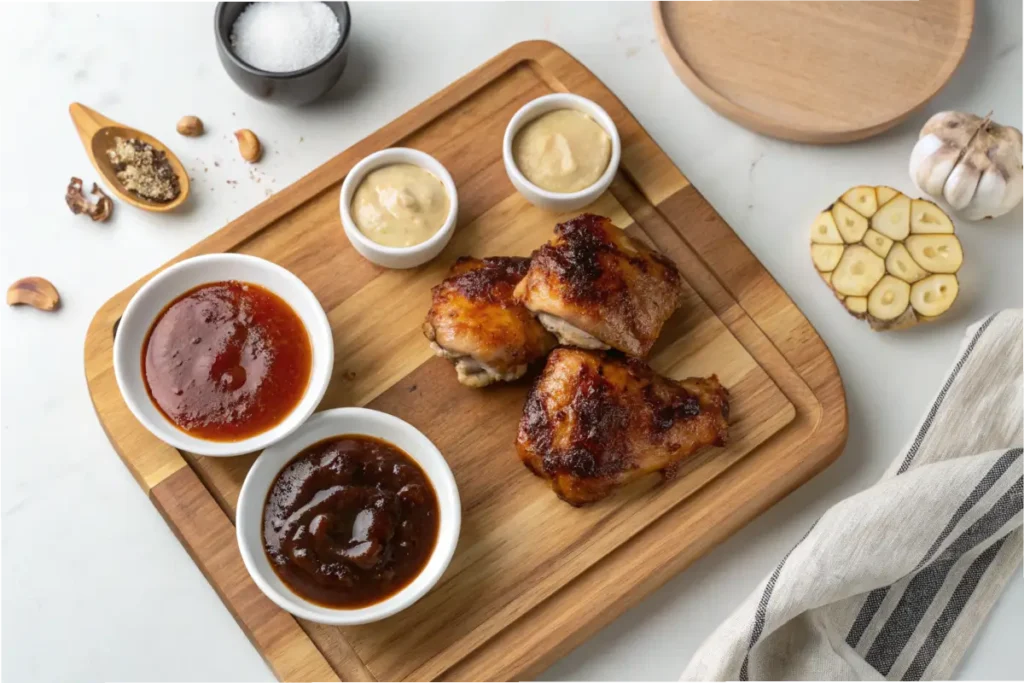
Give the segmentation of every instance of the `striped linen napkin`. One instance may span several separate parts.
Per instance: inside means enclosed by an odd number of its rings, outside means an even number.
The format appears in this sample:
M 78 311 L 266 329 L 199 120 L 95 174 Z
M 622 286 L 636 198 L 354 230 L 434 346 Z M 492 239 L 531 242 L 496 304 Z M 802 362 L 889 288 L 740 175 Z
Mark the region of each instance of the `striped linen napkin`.
M 909 444 L 874 486 L 835 505 L 820 518 L 759 587 L 701 646 L 683 673 L 683 680 L 912 680 L 949 678 L 1005 585 L 1022 562 L 1022 420 L 1022 311 L 1008 309 L 969 327 L 959 357 Z

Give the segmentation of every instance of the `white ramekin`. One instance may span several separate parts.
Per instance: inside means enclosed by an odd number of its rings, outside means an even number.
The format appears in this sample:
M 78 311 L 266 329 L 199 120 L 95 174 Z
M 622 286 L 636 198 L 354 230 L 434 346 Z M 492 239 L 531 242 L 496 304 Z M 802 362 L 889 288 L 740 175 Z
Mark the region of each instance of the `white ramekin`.
M 343 181 L 340 194 L 340 215 L 345 234 L 357 252 L 370 261 L 380 266 L 395 269 L 406 269 L 422 265 L 440 254 L 454 233 L 458 212 L 458 197 L 454 181 L 445 167 L 433 157 L 421 151 L 409 148 L 387 148 L 367 156 L 355 165 Z M 350 211 L 353 195 L 365 176 L 370 172 L 379 168 L 400 163 L 414 164 L 430 172 L 442 182 L 449 199 L 449 213 L 444 223 L 438 231 L 426 241 L 409 247 L 391 247 L 378 244 L 371 240 L 358 229 Z
M 238 254 L 210 254 L 187 259 L 168 268 L 153 277 L 130 300 L 117 326 L 113 351 L 115 376 L 121 394 L 133 415 L 156 437 L 176 448 L 207 456 L 234 456 L 262 449 L 293 432 L 313 413 L 325 393 L 332 374 L 334 358 L 333 336 L 327 316 L 315 296 L 299 278 L 282 267 L 258 257 Z M 282 421 L 268 430 L 246 439 L 234 441 L 215 441 L 198 438 L 183 431 L 169 421 L 154 404 L 146 389 L 142 369 L 142 346 L 150 329 L 163 309 L 180 295 L 202 284 L 227 280 L 247 282 L 264 287 L 283 299 L 298 315 L 309 336 L 312 358 L 309 382 L 298 404 Z
M 412 605 L 436 584 L 446 569 L 456 549 L 461 526 L 461 503 L 455 480 L 443 456 L 428 438 L 413 426 L 394 416 L 374 410 L 353 407 L 333 409 L 315 414 L 298 430 L 262 453 L 248 472 L 240 492 L 236 509 L 236 535 L 243 562 L 257 586 L 277 605 L 300 618 L 331 625 L 356 625 L 381 620 Z M 304 449 L 325 439 L 346 434 L 366 435 L 382 439 L 400 448 L 420 465 L 434 488 L 440 509 L 438 536 L 434 549 L 422 571 L 404 588 L 387 599 L 369 606 L 350 609 L 324 607 L 300 597 L 285 585 L 273 570 L 263 544 L 262 531 L 264 507 L 272 484 L 283 468 Z
M 514 114 L 505 131 L 503 143 L 503 159 L 507 175 L 518 192 L 534 205 L 552 211 L 561 212 L 577 210 L 595 201 L 608 189 L 614 178 L 621 160 L 621 140 L 614 123 L 605 110 L 593 101 L 573 94 L 556 93 L 540 97 L 527 103 Z M 610 138 L 612 147 L 608 166 L 598 180 L 588 188 L 572 193 L 559 193 L 542 189 L 528 180 L 518 168 L 513 157 L 512 146 L 515 136 L 524 125 L 544 114 L 558 109 L 573 109 L 587 114 L 606 131 Z

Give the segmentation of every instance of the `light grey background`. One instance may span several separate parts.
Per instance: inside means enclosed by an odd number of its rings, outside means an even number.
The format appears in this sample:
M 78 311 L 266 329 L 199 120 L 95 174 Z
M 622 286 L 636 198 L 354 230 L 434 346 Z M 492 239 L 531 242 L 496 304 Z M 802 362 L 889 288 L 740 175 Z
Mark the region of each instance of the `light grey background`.
M 943 322 L 898 334 L 877 334 L 845 314 L 815 275 L 807 251 L 808 226 L 817 211 L 853 184 L 887 184 L 911 192 L 906 163 L 918 130 L 929 114 L 950 107 L 994 116 L 1002 122 L 1021 127 L 1021 2 L 979 0 L 975 32 L 966 59 L 947 88 L 910 121 L 871 141 L 838 147 L 811 147 L 772 140 L 746 131 L 711 112 L 678 81 L 656 43 L 649 4 L 356 4 L 350 70 L 332 99 L 302 110 L 280 109 L 249 99 L 224 74 L 215 55 L 211 4 L 0 6 L 0 222 L 2 285 L 26 275 L 46 276 L 60 289 L 65 307 L 56 316 L 0 306 L 2 333 L 2 672 L 4 680 L 271 680 L 270 673 L 109 445 L 92 411 L 81 366 L 84 334 L 93 312 L 114 293 L 299 177 L 513 43 L 534 38 L 552 39 L 570 51 L 611 88 L 791 294 L 830 346 L 842 373 L 849 403 L 850 439 L 839 461 L 554 666 L 546 679 L 674 679 L 703 638 L 732 610 L 828 505 L 873 483 L 907 438 L 933 396 L 969 322 L 1022 301 L 1022 213 L 987 223 L 959 225 L 967 257 L 959 303 Z M 119 203 L 113 221 L 100 225 L 70 214 L 61 198 L 70 175 L 96 179 L 66 111 L 76 99 L 172 144 L 196 178 L 189 208 L 176 216 L 152 216 Z M 959 673 L 962 678 L 1024 678 L 1018 639 L 1024 627 L 1024 581 L 1014 579 Z M 267 154 L 254 179 L 238 156 L 230 132 L 245 125 L 266 142 Z M 202 116 L 210 132 L 196 140 L 177 137 L 173 125 L 185 113 Z

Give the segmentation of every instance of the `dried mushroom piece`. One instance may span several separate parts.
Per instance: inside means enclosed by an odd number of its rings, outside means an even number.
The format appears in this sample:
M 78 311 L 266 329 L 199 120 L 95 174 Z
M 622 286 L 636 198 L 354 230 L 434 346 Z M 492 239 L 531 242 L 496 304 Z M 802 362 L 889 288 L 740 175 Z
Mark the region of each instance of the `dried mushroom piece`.
M 43 311 L 53 311 L 59 306 L 60 300 L 57 290 L 49 281 L 40 277 L 29 277 L 20 279 L 11 285 L 7 291 L 7 305 L 28 305 Z
M 94 204 L 84 194 L 82 186 L 82 180 L 76 177 L 72 177 L 66 191 L 66 203 L 74 214 L 86 214 L 94 221 L 107 221 L 113 212 L 113 203 L 110 197 L 106 194 L 93 182 L 91 194 L 98 197 Z
M 959 286 L 956 274 L 962 265 L 964 256 L 952 222 L 933 202 L 910 198 L 887 187 L 858 186 L 850 190 L 816 218 L 811 229 L 811 254 L 816 270 L 851 314 L 868 322 L 876 330 L 899 329 L 932 319 L 947 311 L 958 295 Z

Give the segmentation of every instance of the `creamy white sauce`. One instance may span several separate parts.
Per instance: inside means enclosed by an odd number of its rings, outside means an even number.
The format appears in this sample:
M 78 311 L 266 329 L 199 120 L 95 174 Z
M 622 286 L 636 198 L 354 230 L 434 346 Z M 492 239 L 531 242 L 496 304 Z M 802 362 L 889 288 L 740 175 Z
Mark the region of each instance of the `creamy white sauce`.
M 560 193 L 572 193 L 588 188 L 598 180 L 608 167 L 611 154 L 611 141 L 607 132 L 585 113 L 571 109 L 562 109 L 549 112 L 524 125 L 513 140 L 513 159 L 522 174 L 532 183 L 545 190 Z
M 354 193 L 350 211 L 357 228 L 368 238 L 378 244 L 391 247 L 409 247 L 425 242 L 444 225 L 450 209 L 450 199 L 441 181 L 430 172 L 416 165 L 401 163 L 375 169 L 365 176 Z

